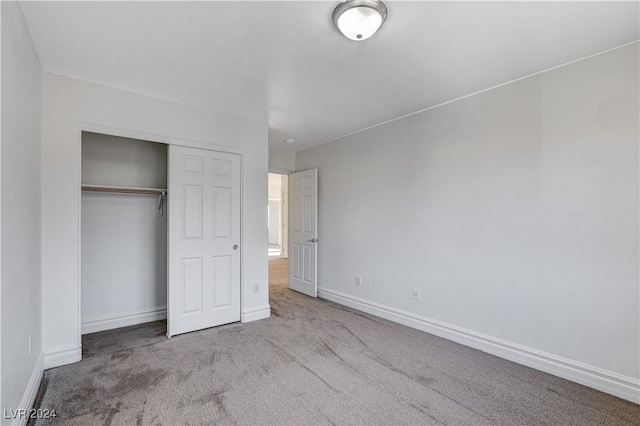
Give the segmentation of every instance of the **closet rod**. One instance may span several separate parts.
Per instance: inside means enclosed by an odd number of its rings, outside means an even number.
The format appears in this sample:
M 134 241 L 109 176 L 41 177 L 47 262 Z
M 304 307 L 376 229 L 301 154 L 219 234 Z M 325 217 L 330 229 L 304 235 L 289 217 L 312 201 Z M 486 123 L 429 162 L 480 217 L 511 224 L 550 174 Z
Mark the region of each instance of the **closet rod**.
M 121 187 L 111 186 L 86 185 L 82 185 L 82 191 L 87 192 L 117 193 L 122 194 L 129 194 L 152 195 L 164 195 L 168 192 L 166 189 L 152 188 Z

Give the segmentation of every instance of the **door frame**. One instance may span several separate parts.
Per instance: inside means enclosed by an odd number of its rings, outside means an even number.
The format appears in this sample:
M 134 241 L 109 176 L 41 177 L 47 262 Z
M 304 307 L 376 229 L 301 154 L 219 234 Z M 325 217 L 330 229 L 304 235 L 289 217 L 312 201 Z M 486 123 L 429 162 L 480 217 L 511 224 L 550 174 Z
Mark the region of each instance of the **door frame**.
M 289 251 L 288 247 L 289 243 L 289 180 L 289 174 L 281 174 L 281 181 L 283 184 L 281 188 L 282 206 L 281 204 L 282 216 L 281 236 L 282 244 L 282 250 L 281 257 L 289 259 Z M 284 183 L 286 180 L 286 191 L 284 190 L 285 186 Z
M 244 292 L 245 288 L 244 277 L 244 241 L 243 188 L 244 154 L 242 149 L 235 147 L 213 143 L 209 143 L 178 138 L 166 135 L 154 134 L 127 129 L 106 126 L 89 123 L 79 123 L 77 130 L 78 162 L 78 171 L 76 179 L 78 214 L 77 220 L 78 238 L 77 244 L 78 252 L 77 266 L 78 270 L 78 299 L 77 334 L 80 345 L 82 340 L 82 308 L 81 304 L 82 296 L 82 249 L 81 245 L 82 237 L 82 229 L 81 225 L 82 211 L 82 132 L 88 132 L 97 133 L 109 136 L 121 137 L 170 145 L 174 145 L 235 154 L 240 156 L 240 262 L 240 316 L 243 317 L 244 311 Z M 168 257 L 169 243 L 167 239 L 167 259 Z M 167 293 L 168 291 L 169 278 L 167 274 Z M 170 215 L 167 202 L 167 208 L 166 212 Z M 167 233 L 169 224 L 167 220 Z M 167 261 L 167 268 L 170 266 Z

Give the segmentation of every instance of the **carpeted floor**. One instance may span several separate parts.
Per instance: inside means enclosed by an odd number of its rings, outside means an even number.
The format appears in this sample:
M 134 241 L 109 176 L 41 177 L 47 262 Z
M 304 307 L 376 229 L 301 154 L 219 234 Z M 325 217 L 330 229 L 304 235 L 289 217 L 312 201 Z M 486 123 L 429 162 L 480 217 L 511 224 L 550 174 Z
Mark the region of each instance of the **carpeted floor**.
M 286 288 L 286 259 L 270 261 L 272 318 L 247 324 L 234 324 L 166 339 L 164 321 L 87 335 L 83 339 L 83 361 L 46 371 L 35 408 L 55 409 L 59 417 L 35 424 L 242 424 L 352 424 L 365 425 L 374 424 L 539 425 L 543 424 L 582 425 L 640 425 L 640 406 L 538 371 L 509 362 L 470 348 L 325 301 L 309 298 Z

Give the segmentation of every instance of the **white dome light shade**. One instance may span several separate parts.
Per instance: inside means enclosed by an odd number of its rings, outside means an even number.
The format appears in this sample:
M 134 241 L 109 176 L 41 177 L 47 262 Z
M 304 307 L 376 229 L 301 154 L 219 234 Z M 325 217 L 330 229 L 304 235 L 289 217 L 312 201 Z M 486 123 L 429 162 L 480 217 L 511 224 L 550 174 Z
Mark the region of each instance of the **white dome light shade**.
M 334 9 L 332 17 L 335 26 L 343 35 L 351 40 L 357 41 L 361 41 L 369 38 L 379 29 L 386 19 L 387 15 L 387 8 L 380 0 L 350 0 L 340 4 Z
M 338 29 L 348 38 L 352 40 L 362 40 L 367 39 L 373 35 L 380 27 L 382 23 L 382 17 L 374 10 L 368 7 L 357 7 L 347 10 L 338 18 L 337 25 Z

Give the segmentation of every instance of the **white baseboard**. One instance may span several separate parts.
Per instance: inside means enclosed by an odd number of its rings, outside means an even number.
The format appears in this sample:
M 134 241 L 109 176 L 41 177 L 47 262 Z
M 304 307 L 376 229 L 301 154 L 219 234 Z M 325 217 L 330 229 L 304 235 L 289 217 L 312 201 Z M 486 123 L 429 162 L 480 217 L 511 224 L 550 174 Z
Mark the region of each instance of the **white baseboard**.
M 366 300 L 325 288 L 318 288 L 319 297 L 393 321 L 453 341 L 538 370 L 543 371 L 630 401 L 636 403 L 640 403 L 640 380 L 586 364 L 500 339 L 450 324 Z
M 21 410 L 26 410 L 24 416 L 18 416 L 14 419 L 9 419 L 10 425 L 23 426 L 27 424 L 28 420 L 26 415 L 33 406 L 41 383 L 44 371 L 44 353 L 41 352 L 38 358 L 31 374 L 25 390 L 20 401 L 18 408 Z
M 153 309 L 123 314 L 110 315 L 106 316 L 90 318 L 82 321 L 82 335 L 86 334 L 113 329 L 123 327 L 140 324 L 153 321 L 166 319 L 167 317 L 166 306 L 161 306 Z
M 243 311 L 241 315 L 241 322 L 243 323 L 250 322 L 262 319 L 269 318 L 270 316 L 270 304 L 265 306 L 259 307 Z
M 44 354 L 44 369 L 48 369 L 81 361 L 82 354 L 81 345 L 71 344 L 73 345 L 66 345 L 48 349 L 45 349 Z

